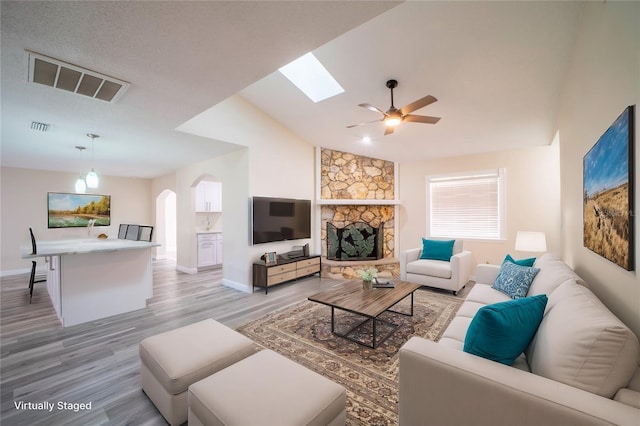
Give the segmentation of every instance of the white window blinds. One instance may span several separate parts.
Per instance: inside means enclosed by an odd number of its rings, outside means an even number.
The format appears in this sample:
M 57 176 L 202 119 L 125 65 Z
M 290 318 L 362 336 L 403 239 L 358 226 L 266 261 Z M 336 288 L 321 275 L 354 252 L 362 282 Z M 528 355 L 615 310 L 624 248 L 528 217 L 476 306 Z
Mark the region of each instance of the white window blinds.
M 450 175 L 427 176 L 427 181 L 429 222 L 430 236 L 435 237 L 477 239 L 497 240 L 504 239 L 505 230 L 504 197 L 504 169 L 497 169 L 488 171 L 472 172 Z

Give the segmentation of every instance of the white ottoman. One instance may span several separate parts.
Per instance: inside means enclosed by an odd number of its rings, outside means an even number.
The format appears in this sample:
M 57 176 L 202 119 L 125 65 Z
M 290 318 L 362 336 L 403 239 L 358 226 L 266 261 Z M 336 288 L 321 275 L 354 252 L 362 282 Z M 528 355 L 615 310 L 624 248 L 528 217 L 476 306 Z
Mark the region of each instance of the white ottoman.
M 270 350 L 263 350 L 190 386 L 188 391 L 189 411 L 188 418 L 189 426 L 211 426 L 215 425 L 236 426 L 263 426 L 344 425 L 346 420 L 346 393 L 345 388 L 318 374 Z
M 259 348 L 250 339 L 219 323 L 212 318 L 144 339 L 138 347 L 141 361 L 141 382 L 143 390 L 171 426 L 179 425 L 187 421 L 187 389 L 190 385 L 255 353 Z

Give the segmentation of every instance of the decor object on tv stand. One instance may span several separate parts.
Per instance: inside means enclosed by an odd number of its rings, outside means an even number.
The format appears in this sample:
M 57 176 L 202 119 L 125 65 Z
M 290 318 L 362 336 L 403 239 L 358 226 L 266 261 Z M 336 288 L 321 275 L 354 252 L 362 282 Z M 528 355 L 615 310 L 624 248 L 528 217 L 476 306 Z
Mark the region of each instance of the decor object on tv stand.
M 278 257 L 278 263 L 274 265 L 267 264 L 264 260 L 253 263 L 253 276 L 252 291 L 257 287 L 265 287 L 265 294 L 268 294 L 269 287 L 294 280 L 303 277 L 319 273 L 321 269 L 320 255 L 310 255 L 312 256 L 301 257 L 290 259 L 282 257 Z

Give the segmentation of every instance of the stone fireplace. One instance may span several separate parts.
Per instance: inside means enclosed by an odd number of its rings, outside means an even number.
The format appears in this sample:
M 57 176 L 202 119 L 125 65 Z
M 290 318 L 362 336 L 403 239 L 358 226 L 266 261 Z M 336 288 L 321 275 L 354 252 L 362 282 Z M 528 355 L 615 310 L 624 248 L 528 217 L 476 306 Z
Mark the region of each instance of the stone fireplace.
M 322 276 L 332 278 L 356 278 L 358 270 L 374 267 L 378 270 L 381 276 L 399 276 L 399 263 L 395 256 L 395 215 L 396 211 L 395 188 L 395 166 L 392 162 L 321 148 L 321 157 L 321 200 Z M 359 224 L 365 224 L 373 229 L 380 229 L 374 238 L 377 243 L 374 255 L 356 256 L 362 259 L 343 259 L 344 250 L 339 251 L 337 256 L 327 250 L 331 245 L 329 240 L 337 238 L 337 229 L 351 229 L 364 226 Z M 368 248 L 369 244 L 357 238 L 361 248 Z M 350 230 L 347 240 L 349 244 L 353 244 L 353 237 Z M 363 235 L 365 239 L 370 237 L 371 233 L 367 230 Z M 352 247 L 347 250 L 353 252 Z

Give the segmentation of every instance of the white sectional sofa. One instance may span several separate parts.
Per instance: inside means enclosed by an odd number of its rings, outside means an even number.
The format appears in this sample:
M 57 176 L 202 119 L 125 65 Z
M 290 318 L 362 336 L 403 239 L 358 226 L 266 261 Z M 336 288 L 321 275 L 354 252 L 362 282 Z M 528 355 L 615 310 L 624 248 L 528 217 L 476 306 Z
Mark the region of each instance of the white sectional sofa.
M 400 425 L 410 426 L 427 425 L 560 425 L 640 425 L 640 375 L 638 338 L 603 305 L 587 287 L 585 282 L 561 260 L 549 253 L 537 260 L 534 266 L 540 269 L 526 295 L 547 294 L 548 300 L 544 314 L 536 334 L 524 353 L 510 366 L 489 360 L 463 351 L 466 332 L 475 314 L 482 306 L 509 300 L 509 296 L 491 288 L 501 267 L 494 265 L 477 265 L 476 283 L 439 342 L 413 337 L 400 349 L 399 387 L 399 409 Z

